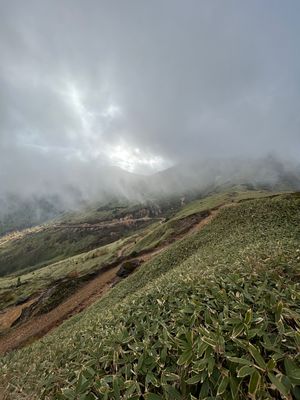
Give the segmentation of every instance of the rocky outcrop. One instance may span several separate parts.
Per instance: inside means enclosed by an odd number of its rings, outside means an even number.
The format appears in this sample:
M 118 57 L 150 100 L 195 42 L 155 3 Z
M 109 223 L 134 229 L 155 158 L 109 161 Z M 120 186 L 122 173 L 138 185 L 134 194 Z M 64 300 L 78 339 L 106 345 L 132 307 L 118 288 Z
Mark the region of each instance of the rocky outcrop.
M 117 276 L 124 278 L 131 274 L 141 263 L 142 262 L 138 259 L 134 259 L 132 260 L 126 261 L 122 264 L 120 268 L 117 272 Z

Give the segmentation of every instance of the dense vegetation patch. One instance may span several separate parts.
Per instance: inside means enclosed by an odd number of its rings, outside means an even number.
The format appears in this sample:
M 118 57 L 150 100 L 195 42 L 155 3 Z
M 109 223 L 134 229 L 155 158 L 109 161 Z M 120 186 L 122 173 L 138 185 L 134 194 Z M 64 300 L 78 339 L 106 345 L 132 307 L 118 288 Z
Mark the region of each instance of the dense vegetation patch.
M 138 271 L 114 288 L 109 294 L 83 314 L 69 320 L 52 334 L 29 347 L 6 356 L 1 361 L 2 386 L 6 388 L 8 398 L 47 399 L 188 399 L 299 398 L 300 372 L 299 366 L 300 340 L 300 287 L 299 283 L 300 261 L 300 198 L 291 194 L 279 197 L 250 201 L 231 208 L 224 208 L 216 218 L 198 233 L 175 244 L 151 262 L 144 264 Z

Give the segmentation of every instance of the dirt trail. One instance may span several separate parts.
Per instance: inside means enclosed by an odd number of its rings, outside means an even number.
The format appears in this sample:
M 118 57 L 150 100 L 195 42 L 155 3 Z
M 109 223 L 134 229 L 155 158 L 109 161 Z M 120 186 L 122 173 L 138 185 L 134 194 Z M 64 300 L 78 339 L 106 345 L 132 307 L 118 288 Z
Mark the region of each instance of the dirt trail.
M 111 284 L 115 280 L 118 267 L 116 267 L 101 274 L 87 284 L 54 309 L 47 313 L 39 316 L 34 317 L 30 320 L 14 328 L 6 335 L 0 339 L 0 355 L 22 346 L 41 337 L 57 326 L 63 321 L 76 313 L 80 312 L 94 302 L 99 297 L 103 295 L 109 289 Z
M 163 218 L 140 217 L 142 218 L 130 218 L 126 219 L 126 218 L 110 222 L 103 222 L 91 224 L 87 223 L 77 224 L 64 224 L 60 223 L 60 224 L 53 225 L 54 228 L 59 229 L 64 228 L 62 229 L 69 228 L 89 229 L 102 228 L 108 228 L 113 227 L 119 225 L 132 225 L 140 222 L 144 222 L 161 220 Z
M 54 309 L 47 313 L 39 316 L 34 317 L 22 324 L 12 329 L 0 339 L 0 354 L 3 354 L 28 344 L 43 336 L 54 328 L 73 315 L 79 313 L 92 304 L 99 298 L 103 296 L 114 284 L 121 280 L 116 274 L 121 264 L 104 272 L 97 276 L 86 284 Z M 166 249 L 169 245 L 167 245 L 135 258 L 145 262 Z M 27 303 L 21 308 L 14 307 L 16 310 L 10 310 L 10 314 L 9 322 L 12 323 L 20 314 L 25 305 L 28 306 L 31 304 Z M 12 317 L 15 313 L 15 318 Z M 34 301 L 33 299 L 30 303 Z
M 82 311 L 93 303 L 99 298 L 103 296 L 111 287 L 121 279 L 117 277 L 116 273 L 122 263 L 119 265 L 99 274 L 92 280 L 87 283 L 54 309 L 47 313 L 39 316 L 35 316 L 28 321 L 10 330 L 0 338 L 0 355 L 30 343 L 41 337 L 59 325 L 65 320 L 71 316 Z M 222 206 L 217 209 L 211 210 L 210 214 L 199 222 L 192 226 L 188 231 L 177 236 L 171 243 L 167 243 L 153 250 L 135 257 L 135 259 L 139 259 L 144 262 L 149 260 L 165 250 L 174 242 L 192 234 L 201 229 L 213 219 L 224 206 Z M 5 317 L 4 313 L 1 318 L 7 323 L 12 321 L 14 317 L 19 315 L 24 305 L 13 308 L 9 310 L 10 314 Z
M 35 300 L 36 302 L 36 298 L 35 298 L 15 306 L 12 306 L 0 312 L 0 333 L 5 330 L 9 328 L 14 321 L 21 315 L 23 309 L 30 306 Z
M 218 213 L 220 208 L 214 210 L 213 211 L 212 209 L 209 215 L 196 224 L 185 234 L 180 235 L 180 237 L 178 237 L 178 239 L 186 236 L 191 235 L 197 231 L 201 229 L 206 225 L 211 222 L 211 220 L 215 218 L 215 217 Z

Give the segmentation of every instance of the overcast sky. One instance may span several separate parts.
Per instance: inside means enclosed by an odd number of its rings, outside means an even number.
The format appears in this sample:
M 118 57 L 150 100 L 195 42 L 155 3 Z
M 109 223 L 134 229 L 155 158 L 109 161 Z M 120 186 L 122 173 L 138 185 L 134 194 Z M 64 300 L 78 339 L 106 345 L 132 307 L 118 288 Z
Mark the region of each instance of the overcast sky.
M 80 178 L 98 170 L 100 175 L 104 165 L 117 165 L 134 172 L 147 173 L 193 158 L 239 156 L 262 156 L 269 153 L 275 153 L 284 158 L 300 159 L 300 2 L 296 0 L 234 1 L 168 0 L 36 0 L 0 0 L 0 191 L 21 190 L 57 181 L 68 183 L 76 176 Z

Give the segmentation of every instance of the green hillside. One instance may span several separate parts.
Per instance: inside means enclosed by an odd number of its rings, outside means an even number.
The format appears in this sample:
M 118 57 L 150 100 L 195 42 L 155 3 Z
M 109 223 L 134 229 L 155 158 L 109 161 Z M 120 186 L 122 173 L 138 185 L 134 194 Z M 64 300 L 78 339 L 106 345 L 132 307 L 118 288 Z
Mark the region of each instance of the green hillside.
M 128 205 L 109 205 L 99 208 L 93 208 L 84 212 L 76 213 L 68 213 L 61 218 L 35 228 L 17 239 L 5 241 L 6 237 L 2 237 L 3 245 L 0 238 L 0 276 L 20 272 L 26 270 L 34 270 L 83 252 L 88 251 L 115 241 L 132 233 L 137 230 L 145 227 L 158 220 L 157 216 L 158 212 L 154 207 L 148 206 L 126 204 Z M 133 221 L 129 224 L 126 223 L 126 217 Z M 143 216 L 149 219 L 143 220 Z
M 151 400 L 166 399 L 285 399 L 300 398 L 300 281 L 300 194 L 284 194 L 279 196 L 243 201 L 232 207 L 223 207 L 211 222 L 193 235 L 176 242 L 160 255 L 145 263 L 132 275 L 112 289 L 99 301 L 83 313 L 71 318 L 46 337 L 25 348 L 9 354 L 0 360 L 0 382 L 6 399 L 147 399 Z
M 90 233 L 81 228 L 74 231 L 72 245 L 67 241 L 59 241 L 55 225 L 51 224 L 41 231 L 38 226 L 36 231 L 26 235 L 17 240 L 8 241 L 0 250 L 0 268 L 6 266 L 11 273 L 15 264 L 20 269 L 14 273 L 0 278 L 0 310 L 50 287 L 61 279 L 67 279 L 72 282 L 75 275 L 81 280 L 85 280 L 85 276 L 101 270 L 108 264 L 114 263 L 122 257 L 128 257 L 149 252 L 169 244 L 183 236 L 195 225 L 223 205 L 231 205 L 246 199 L 270 196 L 270 192 L 258 191 L 244 191 L 244 188 L 236 187 L 227 192 L 214 194 L 191 202 L 181 207 L 176 213 L 176 203 L 172 202 L 173 210 L 162 205 L 159 212 L 170 216 L 158 222 L 155 218 L 150 222 L 144 221 L 142 225 L 125 226 L 119 225 L 120 239 L 93 249 L 89 251 L 84 251 L 91 236 L 95 239 L 93 248 L 99 240 L 102 244 L 117 238 L 107 234 L 111 227 Z M 96 221 L 101 222 L 112 221 L 114 216 L 123 217 L 129 214 L 138 217 L 146 207 L 142 205 L 130 207 L 118 204 L 111 205 L 100 209 L 92 208 L 83 213 L 75 213 L 66 215 L 62 221 L 71 225 L 64 225 L 59 231 L 61 235 L 68 233 L 68 227 L 76 223 L 80 227 L 84 227 L 86 223 Z M 46 262 L 41 262 L 49 254 L 58 256 Z M 36 265 L 30 266 L 31 256 L 35 257 Z M 150 215 L 155 216 L 156 209 L 152 207 Z M 52 239 L 45 242 L 45 235 Z M 80 252 L 80 254 L 69 257 L 75 252 Z M 27 250 L 28 246 L 32 248 L 32 253 Z M 6 261 L 9 256 L 11 261 Z

